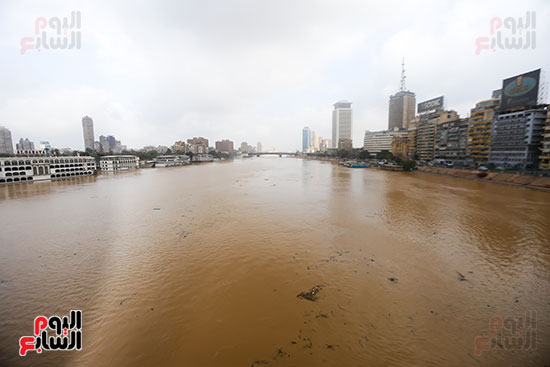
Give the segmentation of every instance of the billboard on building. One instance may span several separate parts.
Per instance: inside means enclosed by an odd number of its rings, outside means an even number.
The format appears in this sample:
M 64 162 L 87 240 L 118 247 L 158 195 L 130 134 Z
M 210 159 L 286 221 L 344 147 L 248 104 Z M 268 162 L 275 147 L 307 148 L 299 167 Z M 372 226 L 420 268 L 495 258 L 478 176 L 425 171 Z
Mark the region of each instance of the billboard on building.
M 522 74 L 503 80 L 501 102 L 500 109 L 507 109 L 517 107 L 521 107 L 534 106 L 538 104 L 539 81 L 541 68 L 536 70 Z
M 443 96 L 440 97 L 434 98 L 433 98 L 423 102 L 420 102 L 418 105 L 417 113 L 420 113 L 428 111 L 439 111 L 443 109 Z

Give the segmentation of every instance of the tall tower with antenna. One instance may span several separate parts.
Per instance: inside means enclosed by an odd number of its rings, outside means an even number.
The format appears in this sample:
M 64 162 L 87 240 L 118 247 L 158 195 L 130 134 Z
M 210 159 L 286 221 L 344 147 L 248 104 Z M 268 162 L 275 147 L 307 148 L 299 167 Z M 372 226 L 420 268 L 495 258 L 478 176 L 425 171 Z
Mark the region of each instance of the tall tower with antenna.
M 401 70 L 400 91 L 390 97 L 389 108 L 388 129 L 392 130 L 396 128 L 399 129 L 409 129 L 409 122 L 414 119 L 416 107 L 416 98 L 414 93 L 407 90 L 406 87 L 406 80 L 404 59 L 403 57 Z
M 400 81 L 400 91 L 404 91 L 406 90 L 405 83 L 406 79 L 405 70 L 404 57 L 402 60 L 401 83 Z

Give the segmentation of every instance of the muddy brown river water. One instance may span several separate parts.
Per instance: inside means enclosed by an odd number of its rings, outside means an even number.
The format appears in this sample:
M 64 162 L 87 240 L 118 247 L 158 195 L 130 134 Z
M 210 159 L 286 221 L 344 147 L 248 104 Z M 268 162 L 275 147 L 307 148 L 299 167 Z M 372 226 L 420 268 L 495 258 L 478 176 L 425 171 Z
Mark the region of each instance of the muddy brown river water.
M 521 188 L 420 173 L 385 172 L 373 169 L 350 169 L 329 163 L 291 158 L 265 157 L 229 162 L 108 174 L 63 181 L 0 186 L 0 366 L 368 366 L 544 366 L 550 364 L 550 193 Z M 35 315 L 66 315 L 72 309 L 83 310 L 82 351 L 28 352 L 26 357 L 18 357 L 18 338 L 32 334 Z M 322 284 L 315 301 L 298 298 L 297 294 Z M 527 314 L 537 317 L 525 326 L 518 319 Z M 500 328 L 489 329 L 491 320 L 506 320 Z M 476 342 L 490 346 L 488 350 L 475 350 Z

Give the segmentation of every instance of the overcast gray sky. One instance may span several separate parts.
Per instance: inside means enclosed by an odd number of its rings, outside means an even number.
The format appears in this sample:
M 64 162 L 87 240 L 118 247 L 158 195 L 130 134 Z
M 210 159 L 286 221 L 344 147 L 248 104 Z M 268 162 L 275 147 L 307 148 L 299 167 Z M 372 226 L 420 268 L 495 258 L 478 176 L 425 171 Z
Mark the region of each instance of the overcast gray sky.
M 265 149 L 294 150 L 301 146 L 301 127 L 308 126 L 324 137 L 330 137 L 332 104 L 341 99 L 352 101 L 354 110 L 354 146 L 361 146 L 365 130 L 379 130 L 387 127 L 388 97 L 399 89 L 401 58 L 405 57 L 408 89 L 416 93 L 418 102 L 445 94 L 447 107 L 465 116 L 477 101 L 490 97 L 492 90 L 500 88 L 503 78 L 542 67 L 550 73 L 550 2 L 546 0 L 508 1 L 367 1 L 275 0 L 120 1 L 93 1 L 0 1 L 0 124 L 11 129 L 14 142 L 25 136 L 34 141 L 47 140 L 55 147 L 83 148 L 81 117 L 89 114 L 94 120 L 95 135 L 114 135 L 129 147 L 140 148 L 146 145 L 172 145 L 175 141 L 201 135 L 213 141 L 225 138 L 254 145 L 261 140 Z M 81 49 L 28 51 L 21 55 L 21 38 L 35 36 L 35 20 L 39 17 L 69 17 L 72 10 L 81 12 Z M 489 37 L 490 20 L 495 17 L 525 18 L 527 11 L 536 11 L 536 48 L 474 52 L 476 37 Z M 46 28 L 52 37 L 54 30 Z

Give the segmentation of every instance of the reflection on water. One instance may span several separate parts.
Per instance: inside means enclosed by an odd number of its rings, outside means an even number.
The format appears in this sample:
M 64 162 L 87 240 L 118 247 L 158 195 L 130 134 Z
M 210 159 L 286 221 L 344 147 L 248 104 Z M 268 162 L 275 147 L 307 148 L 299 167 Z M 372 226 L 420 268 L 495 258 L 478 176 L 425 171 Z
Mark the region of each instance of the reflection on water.
M 0 264 L 0 365 L 152 366 L 246 366 L 473 365 L 543 365 L 548 362 L 550 314 L 550 194 L 526 189 L 417 173 L 384 172 L 371 169 L 349 169 L 328 163 L 288 158 L 261 158 L 217 164 L 144 170 L 63 181 L 0 186 L 0 212 L 2 216 Z M 18 337 L 31 334 L 35 315 L 67 314 L 70 309 L 83 309 L 83 350 L 79 352 L 51 352 L 17 358 Z M 490 317 L 522 316 L 529 309 L 537 312 L 537 350 L 474 353 L 474 338 L 487 335 Z M 315 302 L 297 298 L 297 294 L 321 283 L 324 287 Z

